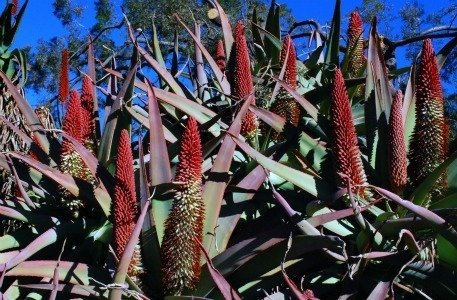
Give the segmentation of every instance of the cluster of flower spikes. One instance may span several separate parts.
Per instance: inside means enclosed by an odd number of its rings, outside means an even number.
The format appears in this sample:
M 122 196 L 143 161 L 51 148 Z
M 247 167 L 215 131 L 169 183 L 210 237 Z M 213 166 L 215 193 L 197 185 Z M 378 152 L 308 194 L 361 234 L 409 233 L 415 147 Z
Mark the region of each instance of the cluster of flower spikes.
M 59 77 L 59 93 L 58 97 L 61 102 L 64 103 L 66 102 L 70 94 L 69 77 L 69 54 L 68 49 L 64 49 L 61 54 L 61 61 Z
M 338 69 L 334 72 L 331 93 L 330 118 L 332 137 L 332 150 L 337 172 L 346 176 L 350 179 L 353 189 L 353 193 L 362 190 L 364 197 L 369 195 L 364 189 L 360 189 L 361 186 L 366 184 L 366 177 L 361 158 L 361 153 L 359 147 L 350 104 L 343 76 L 340 70 Z M 346 180 L 342 180 L 342 185 L 346 187 Z
M 79 154 L 74 148 L 73 144 L 68 139 L 63 138 L 61 147 L 60 158 L 60 167 L 61 171 L 83 180 L 91 184 L 95 184 L 95 179 L 87 167 Z M 82 138 L 87 128 L 82 121 L 82 111 L 80 99 L 78 92 L 74 90 L 72 90 L 67 104 L 66 113 L 64 117 L 62 129 L 64 132 L 82 144 L 84 144 Z M 70 195 L 66 190 L 62 192 L 62 203 L 69 211 L 74 218 L 78 217 L 81 210 L 85 205 L 81 199 L 77 199 Z
M 296 127 L 298 126 L 300 118 L 300 109 L 299 105 L 289 93 L 285 89 L 281 88 L 275 101 L 272 106 L 271 110 L 275 113 L 282 117 L 291 124 Z M 297 89 L 297 74 L 296 53 L 295 46 L 290 36 L 286 36 L 283 42 L 280 58 L 280 66 L 286 64 L 283 81 L 293 89 Z
M 254 87 L 252 79 L 249 53 L 243 25 L 242 21 L 238 21 L 234 31 L 234 42 L 232 47 L 228 64 L 228 78 L 231 84 L 231 93 L 233 97 L 244 101 L 248 99 L 250 95 L 254 96 Z M 258 131 L 259 123 L 256 115 L 252 111 L 248 110 L 242 120 L 241 129 L 241 134 L 251 141 L 253 140 Z
M 407 159 L 406 148 L 404 139 L 404 135 L 402 115 L 402 109 L 403 95 L 400 89 L 398 90 L 393 98 L 389 120 L 388 134 L 389 138 L 388 142 L 389 168 L 389 178 L 392 191 L 398 194 L 402 193 L 406 186 L 408 177 L 407 172 Z
M 416 70 L 415 82 L 416 114 L 414 131 L 410 143 L 410 147 L 408 155 L 409 160 L 408 173 L 412 187 L 416 187 L 445 160 L 448 154 L 449 140 L 449 128 L 444 115 L 444 102 L 438 67 L 433 49 L 431 39 L 425 39 L 419 59 L 419 63 Z M 445 175 L 443 175 L 441 180 L 432 193 L 441 193 L 446 184 Z
M 120 259 L 131 236 L 139 216 L 138 204 L 136 198 L 135 182 L 134 178 L 133 159 L 129 134 L 127 130 L 123 129 L 120 134 L 115 165 L 114 184 L 113 219 L 114 239 L 114 252 L 119 260 Z M 135 247 L 134 253 L 128 269 L 127 273 L 136 284 L 141 284 L 140 277 L 144 272 L 141 255 L 141 249 L 139 243 Z
M 358 11 L 353 11 L 350 16 L 348 31 L 348 40 L 345 60 L 347 60 L 347 66 L 348 74 L 350 78 L 355 78 L 361 75 L 360 73 L 364 67 L 366 63 L 366 59 L 364 55 L 364 49 L 363 28 L 363 22 L 361 17 Z M 364 85 L 360 85 L 357 89 L 356 96 L 361 96 L 364 90 Z
M 183 134 L 176 173 L 175 181 L 184 183 L 177 190 L 170 213 L 165 223 L 165 229 L 161 251 L 163 282 L 167 294 L 176 295 L 181 295 L 185 289 L 193 290 L 198 282 L 201 270 L 200 261 L 200 247 L 198 242 L 202 242 L 203 234 L 204 206 L 202 198 L 202 155 L 201 142 L 196 122 L 194 118 L 189 118 L 187 125 Z

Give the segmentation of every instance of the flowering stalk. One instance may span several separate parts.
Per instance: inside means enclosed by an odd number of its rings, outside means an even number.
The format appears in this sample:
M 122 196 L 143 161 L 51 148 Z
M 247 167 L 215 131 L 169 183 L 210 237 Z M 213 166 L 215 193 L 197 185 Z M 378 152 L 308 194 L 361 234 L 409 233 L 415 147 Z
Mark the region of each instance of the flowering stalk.
M 95 132 L 94 107 L 94 99 L 92 82 L 89 76 L 85 75 L 83 78 L 81 98 L 81 102 L 82 126 L 82 140 L 85 147 L 95 154 L 97 145 L 96 141 Z
M 19 6 L 18 0 L 13 0 L 12 3 L 11 13 L 12 15 L 16 15 L 16 14 L 18 10 L 18 4 Z
M 287 84 L 294 89 L 297 89 L 297 74 L 296 53 L 295 46 L 290 36 L 286 36 L 283 42 L 280 59 L 280 66 L 286 64 L 283 81 Z M 281 88 L 278 94 L 278 96 L 272 107 L 272 111 L 282 117 L 288 122 L 297 128 L 299 122 L 300 114 L 300 109 L 298 103 L 292 98 L 288 92 Z M 285 61 L 287 56 L 287 62 Z
M 348 31 L 348 43 L 346 55 L 346 59 L 348 59 L 348 73 L 351 78 L 357 77 L 366 63 L 366 59 L 364 55 L 364 43 L 362 34 L 363 30 L 363 22 L 361 17 L 358 11 L 353 11 L 350 16 Z
M 389 175 L 392 191 L 398 194 L 403 191 L 407 183 L 407 156 L 404 138 L 404 133 L 402 119 L 402 110 L 403 94 L 399 89 L 393 99 L 390 115 L 388 132 L 389 138 L 388 142 L 389 164 Z
M 113 210 L 114 222 L 113 226 L 114 232 L 114 251 L 117 257 L 120 259 L 132 234 L 139 215 L 139 212 L 136 197 L 133 164 L 133 159 L 129 134 L 124 128 L 121 132 L 118 147 L 118 151 L 115 164 L 114 187 L 114 193 Z M 144 271 L 141 260 L 141 250 L 139 244 L 135 248 L 134 254 L 127 273 L 135 282 L 139 283 L 139 277 Z
M 96 181 L 87 167 L 79 154 L 74 148 L 74 147 L 70 141 L 64 138 L 61 145 L 60 162 L 60 168 L 63 172 L 84 180 L 91 184 L 92 184 Z M 82 111 L 80 99 L 78 92 L 72 89 L 67 106 L 67 110 L 63 122 L 62 130 L 82 144 L 82 116 L 81 111 Z M 82 201 L 71 196 L 67 191 L 63 191 L 62 203 L 70 212 L 74 218 L 79 216 L 80 209 L 84 207 L 85 205 Z
M 162 269 L 164 286 L 168 294 L 181 295 L 185 289 L 193 290 L 198 282 L 201 270 L 200 261 L 200 249 L 197 241 L 202 242 L 203 234 L 204 206 L 202 198 L 202 153 L 200 137 L 195 119 L 189 118 L 186 128 L 182 137 L 182 141 L 179 156 L 179 161 L 176 172 L 175 181 L 184 183 L 179 187 L 174 199 L 171 211 L 165 223 L 165 229 L 161 251 L 162 255 Z
M 408 170 L 412 187 L 416 187 L 439 165 L 445 160 L 448 150 L 449 133 L 444 115 L 444 103 L 438 67 L 433 49 L 431 39 L 426 39 L 423 44 L 416 73 L 415 82 L 416 87 L 415 91 L 416 103 L 416 121 L 410 145 L 409 156 L 410 163 Z
M 231 82 L 231 92 L 232 96 L 243 101 L 248 99 L 249 95 L 254 94 L 254 89 L 251 72 L 251 68 L 249 54 L 243 25 L 241 21 L 238 21 L 234 31 L 234 40 L 229 61 L 229 78 Z M 256 115 L 248 109 L 242 121 L 241 128 L 241 134 L 252 141 L 257 133 L 258 127 L 258 121 Z
M 356 131 L 353 122 L 353 118 L 349 100 L 341 70 L 337 69 L 334 74 L 331 93 L 330 118 L 333 142 L 332 149 L 336 165 L 337 172 L 348 176 L 351 181 L 355 192 L 357 189 L 356 185 L 364 185 L 366 182 L 366 176 L 363 167 L 360 150 L 358 146 Z
M 64 49 L 62 52 L 61 56 L 61 60 L 59 88 L 59 99 L 62 103 L 66 103 L 65 102 L 69 96 L 70 91 L 69 80 L 69 54 L 68 49 Z

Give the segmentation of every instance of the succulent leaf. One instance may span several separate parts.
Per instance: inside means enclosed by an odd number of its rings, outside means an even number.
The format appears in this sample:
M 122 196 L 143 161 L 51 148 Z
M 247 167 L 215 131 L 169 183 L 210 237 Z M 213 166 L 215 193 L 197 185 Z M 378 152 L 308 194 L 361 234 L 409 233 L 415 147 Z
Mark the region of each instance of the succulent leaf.
M 218 40 L 216 47 L 216 55 L 215 59 L 216 63 L 221 71 L 224 72 L 225 72 L 226 66 L 226 56 L 224 48 L 224 44 L 222 40 Z

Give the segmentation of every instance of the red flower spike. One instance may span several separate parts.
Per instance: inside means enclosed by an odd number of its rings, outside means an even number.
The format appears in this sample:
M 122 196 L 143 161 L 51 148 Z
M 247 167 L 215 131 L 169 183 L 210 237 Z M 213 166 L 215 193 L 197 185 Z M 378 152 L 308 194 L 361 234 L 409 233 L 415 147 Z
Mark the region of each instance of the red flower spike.
M 18 0 L 13 0 L 12 3 L 11 13 L 12 15 L 16 15 L 18 8 L 18 4 L 19 6 Z
M 350 55 L 348 63 L 348 72 L 350 77 L 353 78 L 358 76 L 365 64 L 366 60 L 364 53 L 364 43 L 362 34 L 363 30 L 363 22 L 361 17 L 358 11 L 353 11 L 350 17 L 348 31 L 348 40 L 347 55 Z
M 185 289 L 194 289 L 199 279 L 201 270 L 200 261 L 200 250 L 199 245 L 196 241 L 202 242 L 203 236 L 204 205 L 202 198 L 202 153 L 200 137 L 195 119 L 189 118 L 186 128 L 182 137 L 181 145 L 175 180 L 184 184 L 179 187 L 174 199 L 171 211 L 165 223 L 165 229 L 161 251 L 163 280 L 165 288 L 168 294 L 177 295 L 181 295 Z
M 410 161 L 408 171 L 412 186 L 416 187 L 439 165 L 445 160 L 448 150 L 449 133 L 446 127 L 446 123 L 444 115 L 444 103 L 438 67 L 430 38 L 426 39 L 423 44 L 419 62 L 416 73 L 415 82 L 416 88 L 415 92 L 416 100 L 416 121 L 410 145 L 409 156 Z
M 235 39 L 232 48 L 229 63 L 229 78 L 231 82 L 231 90 L 232 96 L 241 100 L 245 100 L 252 94 L 254 94 L 254 87 L 252 79 L 251 68 L 248 48 L 244 31 L 244 27 L 242 22 L 238 20 L 234 32 L 234 37 Z M 257 131 L 258 127 L 258 121 L 256 115 L 250 111 L 248 111 L 242 121 L 241 128 L 241 134 L 249 139 L 253 138 Z
M 90 150 L 95 154 L 96 137 L 95 139 L 95 123 L 93 111 L 94 111 L 94 104 L 93 89 L 92 82 L 89 76 L 85 75 L 83 79 L 82 88 L 81 100 L 81 104 L 82 110 L 81 109 L 82 117 L 82 140 L 86 148 Z
M 66 101 L 69 95 L 70 86 L 69 85 L 69 54 L 68 49 L 64 49 L 62 52 L 61 59 L 60 77 L 59 88 L 59 99 L 63 104 Z
M 82 121 L 81 114 L 81 104 L 79 95 L 77 91 L 71 90 L 69 100 L 67 104 L 67 108 L 65 116 L 63 122 L 62 130 L 80 142 L 82 142 L 82 136 L 81 125 Z M 73 151 L 73 147 L 70 142 L 69 142 L 64 139 L 62 146 L 62 153 L 66 154 Z
M 294 43 L 288 34 L 284 40 L 282 46 L 280 60 L 281 67 L 286 61 L 287 51 L 288 53 L 288 58 L 283 80 L 290 86 L 295 89 L 297 88 L 297 72 L 296 55 L 296 51 Z
M 216 63 L 221 71 L 224 72 L 225 72 L 226 66 L 226 56 L 224 48 L 224 45 L 222 40 L 218 40 L 218 42 L 216 48 L 216 58 L 215 56 Z
M 115 166 L 114 183 L 114 195 L 113 210 L 114 222 L 113 226 L 114 232 L 114 251 L 117 257 L 120 259 L 132 234 L 139 215 L 136 197 L 134 176 L 133 163 L 133 159 L 129 134 L 127 130 L 123 129 L 120 134 L 118 149 Z M 129 266 L 128 274 L 138 281 L 138 277 L 142 272 L 141 256 L 139 247 L 136 247 L 135 253 Z
M 395 95 L 393 101 L 389 121 L 389 127 L 388 131 L 389 139 L 388 143 L 389 163 L 389 174 L 392 191 L 396 193 L 401 193 L 404 189 L 407 183 L 407 156 L 404 138 L 404 133 L 402 119 L 402 110 L 403 94 L 399 89 Z
M 281 88 L 277 98 L 273 105 L 271 110 L 275 113 L 282 117 L 288 122 L 297 128 L 300 118 L 300 108 L 298 103 L 293 99 L 288 92 Z M 286 36 L 286 38 L 284 39 L 281 51 L 280 64 L 281 66 L 285 63 L 287 63 L 285 71 L 283 80 L 290 86 L 295 89 L 298 87 L 297 82 L 297 75 L 296 52 L 294 43 L 290 36 Z M 286 61 L 287 52 L 288 53 L 288 57 L 287 62 Z
M 330 117 L 333 141 L 332 149 L 336 165 L 337 172 L 346 175 L 350 178 L 355 191 L 358 191 L 356 185 L 364 185 L 366 182 L 366 178 L 362 163 L 360 150 L 358 146 L 357 136 L 353 122 L 353 118 L 347 91 L 341 71 L 337 69 L 334 74 L 333 79 L 331 95 Z

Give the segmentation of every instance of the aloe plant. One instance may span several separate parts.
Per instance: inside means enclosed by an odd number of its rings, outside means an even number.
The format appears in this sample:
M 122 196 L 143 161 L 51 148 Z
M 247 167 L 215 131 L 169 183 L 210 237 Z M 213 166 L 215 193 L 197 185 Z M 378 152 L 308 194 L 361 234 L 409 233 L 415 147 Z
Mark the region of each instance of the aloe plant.
M 418 67 L 412 67 L 416 80 L 410 80 L 403 99 L 400 92 L 393 94 L 394 82 L 383 61 L 375 19 L 370 29 L 366 60 L 355 73 L 349 71 L 348 58 L 354 46 L 348 46 L 345 60 L 339 62 L 340 1 L 336 1 L 330 34 L 324 38 L 319 32 L 310 36 L 316 47 L 305 62 L 298 61 L 294 48 L 301 46 L 289 36 L 280 38 L 279 9 L 273 1 L 264 26 L 253 21 L 251 42 L 241 21 L 231 23 L 218 1 L 211 1 L 219 16 L 222 37 L 213 56 L 199 38 L 199 26 L 190 27 L 175 15 L 198 47 L 195 65 L 205 65 L 189 71 L 165 64 L 166 53 L 179 54 L 179 40 L 167 50 L 154 33 L 150 46 L 136 37 L 128 19 L 125 23 L 132 49 L 131 67 L 123 74 L 114 66 L 96 66 L 92 47 L 88 47 L 88 70 L 64 104 L 65 115 L 62 130 L 58 130 L 39 108 L 36 113 L 5 73 L 0 76 L 33 134 L 2 117 L 2 121 L 31 151 L 12 151 L 0 154 L 0 166 L 6 170 L 19 188 L 0 201 L 0 218 L 25 225 L 0 237 L 0 272 L 4 275 L 0 291 L 6 299 L 81 298 L 118 299 L 182 299 L 200 297 L 210 299 L 254 299 L 268 297 L 308 299 L 350 297 L 381 299 L 417 297 L 452 298 L 457 294 L 455 283 L 457 236 L 454 222 L 457 154 L 446 153 L 446 123 L 441 114 L 441 95 L 438 91 L 438 68 L 429 41 L 425 42 Z M 438 157 L 429 157 L 418 145 L 437 142 Z M 422 167 L 420 181 L 405 168 Z M 364 35 L 359 27 L 354 35 L 360 45 Z M 442 127 L 426 127 L 428 120 L 435 120 Z M 262 100 L 272 105 L 270 111 L 261 105 Z M 206 80 L 204 87 L 198 83 L 205 72 Z M 109 101 L 98 103 L 99 96 L 105 96 Z M 107 116 L 97 119 L 99 109 Z M 420 165 L 426 158 L 434 163 Z M 422 142 L 423 131 L 430 137 Z M 449 45 L 440 54 L 449 53 Z M 435 187 L 444 186 L 438 194 Z

